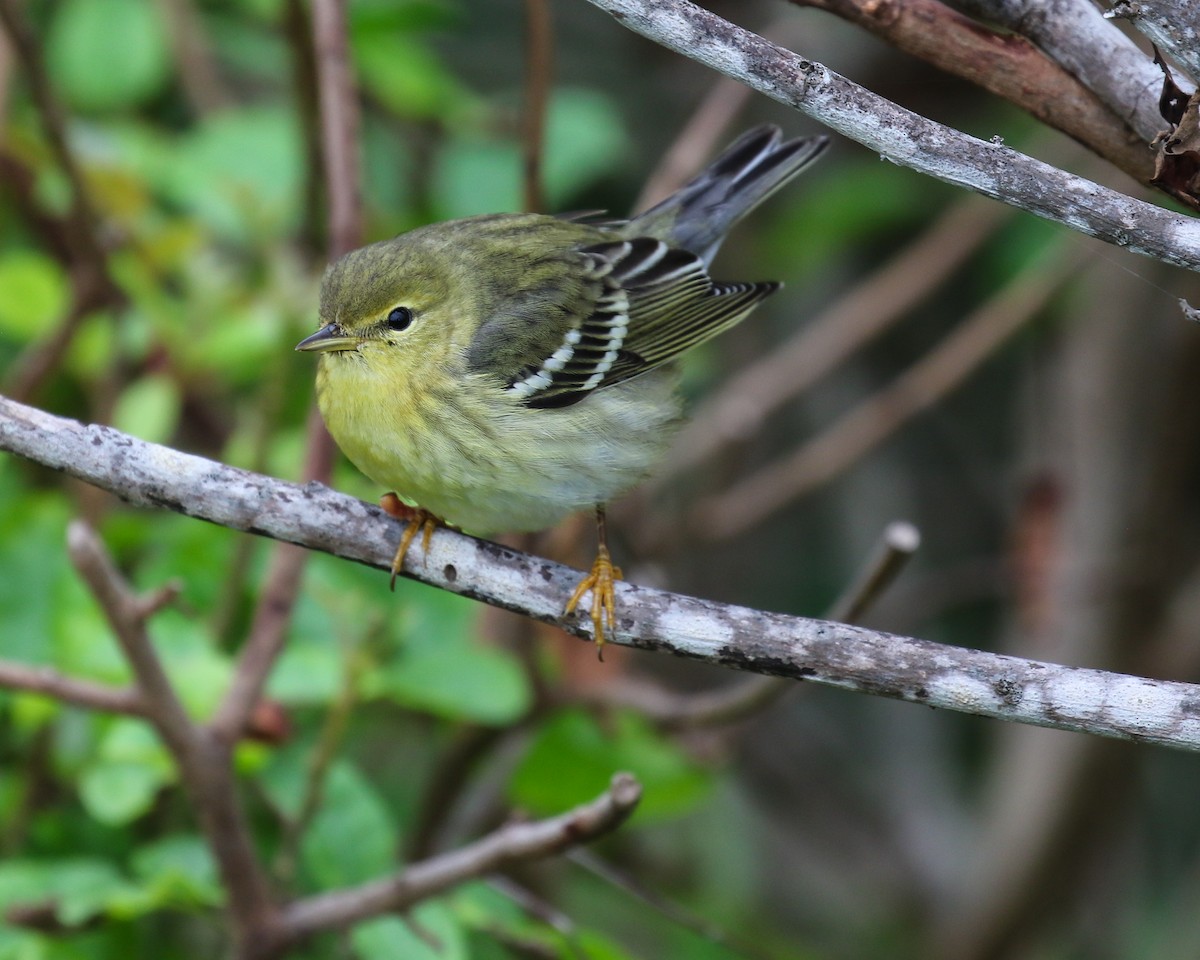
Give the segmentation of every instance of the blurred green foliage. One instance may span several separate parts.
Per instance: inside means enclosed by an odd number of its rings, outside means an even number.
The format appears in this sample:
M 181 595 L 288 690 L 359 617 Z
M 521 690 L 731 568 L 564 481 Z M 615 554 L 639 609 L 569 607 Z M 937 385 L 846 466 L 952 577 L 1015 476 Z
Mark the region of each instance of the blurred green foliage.
M 34 399 L 50 409 L 251 468 L 294 478 L 301 460 L 313 370 L 290 349 L 314 321 L 325 200 L 309 134 L 303 6 L 274 0 L 155 4 L 134 0 L 66 0 L 27 6 L 108 253 L 107 268 L 127 302 L 80 316 L 68 348 Z M 549 816 L 596 796 L 618 769 L 634 770 L 647 788 L 635 827 L 685 815 L 705 802 L 709 775 L 676 745 L 630 714 L 599 721 L 583 712 L 539 705 L 532 664 L 485 638 L 478 604 L 402 581 L 393 598 L 382 575 L 314 555 L 268 695 L 287 715 L 286 743 L 243 743 L 236 762 L 258 844 L 282 889 L 316 893 L 395 871 L 430 779 L 456 735 L 479 728 L 519 731 L 515 769 L 489 803 Z M 37 694 L 0 691 L 0 909 L 46 904 L 55 932 L 0 924 L 0 960 L 219 956 L 223 891 L 166 749 L 142 720 L 86 712 Z M 0 459 L 0 657 L 118 686 L 131 678 L 102 613 L 64 557 L 65 525 L 82 511 L 95 522 L 131 583 L 145 591 L 177 579 L 180 599 L 150 622 L 153 639 L 190 715 L 210 717 L 228 685 L 270 554 L 270 546 L 188 519 L 86 498 L 31 465 Z M 370 237 L 386 236 L 427 220 L 521 207 L 522 170 L 518 88 L 473 89 L 446 63 L 439 42 L 463 25 L 466 10 L 450 2 L 358 0 L 350 4 L 350 37 L 365 108 L 361 142 Z M 0 368 L 15 371 L 66 317 L 72 306 L 71 258 L 44 238 L 71 226 L 72 188 L 55 161 L 30 90 L 18 73 L 4 123 L 4 150 L 30 176 L 32 195 L 0 192 Z M 510 957 L 504 941 L 537 941 L 566 955 L 622 959 L 621 937 L 581 928 L 569 938 L 481 883 L 394 917 L 359 925 L 342 945 L 317 941 L 300 957 Z M 590 189 L 634 170 L 626 122 L 611 96 L 592 86 L 557 86 L 546 119 L 545 193 L 556 208 L 588 201 Z M 378 492 L 343 463 L 335 485 L 373 499 Z M 205 66 L 220 88 L 195 88 Z M 350 731 L 325 741 L 350 709 Z
M 294 0 L 32 0 L 25 5 L 97 217 L 108 271 L 124 299 L 72 316 L 71 184 L 57 164 L 27 79 L 14 71 L 0 118 L 0 170 L 21 172 L 0 182 L 0 382 L 9 390 L 65 324 L 75 324 L 65 352 L 30 397 L 48 409 L 282 478 L 301 474 L 313 365 L 291 348 L 313 325 L 325 247 L 326 199 L 318 156 L 307 4 Z M 762 746 L 784 768 L 765 792 L 786 797 L 781 814 L 741 785 L 753 755 L 731 736 L 668 733 L 632 711 L 579 706 L 571 696 L 580 666 L 525 625 L 519 637 L 476 603 L 403 581 L 389 594 L 385 575 L 319 554 L 309 559 L 283 652 L 266 690 L 284 720 L 273 741 L 240 743 L 235 764 L 255 840 L 281 895 L 299 896 L 378 878 L 404 864 L 408 849 L 453 848 L 518 811 L 550 816 L 596 796 L 619 769 L 634 772 L 646 790 L 634 819 L 601 848 L 653 886 L 772 957 L 906 956 L 914 910 L 905 877 L 879 906 L 874 885 L 851 916 L 838 834 L 805 878 L 836 891 L 817 904 L 783 904 L 764 863 L 794 851 L 762 839 L 771 816 L 794 826 L 813 783 L 792 757 L 823 737 L 866 766 L 884 766 L 892 740 L 815 720 L 807 734 Z M 48 905 L 50 930 L 0 923 L 0 960 L 180 960 L 225 956 L 224 891 L 167 753 L 142 721 L 84 711 L 38 694 L 0 690 L 0 907 Z M 21 461 L 0 459 L 0 658 L 117 686 L 131 680 L 108 623 L 65 557 L 65 529 L 74 517 L 87 516 L 139 591 L 179 581 L 178 602 L 153 617 L 149 631 L 190 715 L 207 719 L 224 695 L 257 604 L 273 545 L 177 515 L 131 509 Z M 364 110 L 359 136 L 368 241 L 434 220 L 522 207 L 520 5 L 444 0 L 350 0 L 349 31 Z M 840 143 L 804 183 L 756 214 L 723 251 L 716 273 L 736 279 L 783 279 L 788 287 L 738 332 L 688 358 L 684 389 L 697 398 L 734 363 L 769 350 L 953 198 L 949 192 Z M 526 909 L 484 880 L 296 950 L 296 958 L 487 960 L 531 956 L 624 960 L 635 957 L 727 958 L 741 956 L 571 864 L 555 863 L 520 875 L 560 916 Z M 968 543 L 998 539 L 994 517 L 958 490 L 996 474 L 1011 415 L 992 395 L 968 395 L 961 410 L 984 449 L 968 468 L 947 453 L 940 425 L 918 441 L 932 480 L 909 498 L 892 475 L 850 535 L 844 505 L 824 500 L 742 544 L 650 561 L 645 581 L 656 581 L 661 561 L 686 591 L 812 614 L 828 606 L 883 521 L 925 505 Z M 656 59 L 581 3 L 556 11 L 563 38 L 545 124 L 543 191 L 552 210 L 626 208 L 709 79 L 678 60 Z M 841 410 L 953 327 L 966 299 L 998 288 L 1045 250 L 1049 228 L 1028 219 L 1015 223 L 956 280 L 958 290 L 922 305 L 916 333 L 894 334 L 848 378 L 782 418 L 789 443 L 807 433 L 813 411 Z M 734 451 L 750 467 L 785 448 L 773 426 Z M 332 485 L 372 501 L 381 492 L 339 459 Z M 977 645 L 996 618 L 971 608 L 972 624 L 946 638 Z M 841 931 L 829 950 L 806 941 L 807 930 Z M 672 662 L 685 684 L 716 681 Z M 807 130 L 797 115 L 774 115 L 792 133 Z M 615 656 L 602 676 L 620 679 L 625 668 Z M 458 791 L 448 800 L 438 790 L 458 775 Z

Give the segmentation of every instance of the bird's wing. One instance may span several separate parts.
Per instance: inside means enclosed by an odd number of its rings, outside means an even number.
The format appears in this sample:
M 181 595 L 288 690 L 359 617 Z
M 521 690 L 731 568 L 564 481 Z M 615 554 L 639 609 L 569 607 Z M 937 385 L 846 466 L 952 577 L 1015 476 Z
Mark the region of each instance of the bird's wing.
M 510 392 L 531 407 L 567 406 L 591 393 L 649 371 L 741 321 L 759 301 L 779 287 L 774 283 L 713 283 L 700 257 L 647 236 L 583 246 L 575 251 L 581 284 L 569 293 L 567 303 L 543 304 L 536 317 L 526 317 L 524 325 L 495 325 L 491 337 L 505 336 L 505 344 L 490 344 L 488 369 L 501 370 Z M 488 323 L 479 332 L 485 342 L 488 337 Z M 479 339 L 471 351 L 482 353 Z

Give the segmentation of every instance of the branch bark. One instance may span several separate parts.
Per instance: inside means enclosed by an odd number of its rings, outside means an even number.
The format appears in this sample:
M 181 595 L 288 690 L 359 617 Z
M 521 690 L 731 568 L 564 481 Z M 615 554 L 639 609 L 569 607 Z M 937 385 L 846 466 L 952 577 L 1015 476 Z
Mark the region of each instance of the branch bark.
M 634 810 L 641 796 L 641 785 L 627 772 L 614 775 L 609 789 L 592 801 L 558 816 L 541 821 L 509 824 L 469 845 L 408 867 L 398 874 L 354 888 L 311 897 L 293 904 L 285 910 L 284 924 L 288 937 L 299 940 L 330 929 L 339 929 L 383 913 L 403 910 L 417 901 L 433 896 L 466 880 L 491 873 L 515 861 L 526 861 L 546 857 L 588 842 L 619 827 Z
M 1200 751 L 1200 686 L 1053 664 L 961 648 L 828 622 L 714 603 L 628 584 L 617 584 L 618 623 L 611 642 L 693 658 L 758 673 L 789 677 L 998 719 Z M 86 426 L 0 397 L 0 447 L 107 490 L 136 505 L 171 510 L 236 529 L 292 542 L 387 571 L 403 528 L 380 509 L 316 484 L 294 485 L 133 438 L 103 425 Z M 586 614 L 564 619 L 562 610 L 580 576 L 576 570 L 442 528 L 434 532 L 429 550 L 406 559 L 404 575 L 588 636 L 592 625 Z
M 935 0 L 791 0 L 798 5 L 811 6 L 828 11 L 867 30 L 896 47 L 952 75 L 959 76 L 1011 102 L 1049 126 L 1063 132 L 1146 185 L 1153 175 L 1153 157 L 1146 145 L 1163 126 L 1161 118 L 1148 135 L 1138 135 L 1123 118 L 1125 111 L 1115 112 L 1077 78 L 1055 62 L 1023 35 L 998 33 Z
M 996 142 L 984 142 L 915 114 L 861 87 L 816 62 L 786 50 L 685 0 L 588 0 L 627 27 L 668 48 L 700 62 L 810 116 L 898 164 L 975 191 L 1126 249 L 1192 270 L 1200 270 L 1200 222 L 1132 198 L 1029 157 Z

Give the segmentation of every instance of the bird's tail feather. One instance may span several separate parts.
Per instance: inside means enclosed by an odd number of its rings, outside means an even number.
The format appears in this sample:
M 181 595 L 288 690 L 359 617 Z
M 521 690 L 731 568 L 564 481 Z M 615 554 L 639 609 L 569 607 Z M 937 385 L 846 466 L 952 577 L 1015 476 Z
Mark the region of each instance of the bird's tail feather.
M 709 263 L 728 231 L 743 217 L 762 203 L 819 157 L 828 145 L 828 138 L 823 136 L 799 138 L 783 142 L 779 128 L 773 125 L 762 125 L 745 133 L 693 179 L 660 203 L 631 220 L 622 232 L 629 236 L 653 236 L 695 253 Z

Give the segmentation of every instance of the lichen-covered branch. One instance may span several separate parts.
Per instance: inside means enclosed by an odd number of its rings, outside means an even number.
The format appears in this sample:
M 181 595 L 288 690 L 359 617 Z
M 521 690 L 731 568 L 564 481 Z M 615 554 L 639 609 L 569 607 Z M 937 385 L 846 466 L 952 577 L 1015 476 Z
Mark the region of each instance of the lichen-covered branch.
M 1132 198 L 1019 153 L 998 142 L 985 142 L 911 112 L 861 87 L 816 62 L 778 46 L 685 0 L 589 0 L 628 28 L 801 111 L 894 162 L 1007 203 L 1129 250 L 1193 270 L 1200 270 L 1200 222 Z
M 510 824 L 456 850 L 417 863 L 391 876 L 353 888 L 310 897 L 286 907 L 283 919 L 284 935 L 291 939 L 300 939 L 386 913 L 399 911 L 469 879 L 483 876 L 518 861 L 528 861 L 550 856 L 588 842 L 620 826 L 635 809 L 642 792 L 640 784 L 628 773 L 616 773 L 608 790 L 595 799 L 558 816 L 539 821 Z
M 802 679 L 851 690 L 1024 723 L 1200 751 L 1200 686 L 1046 663 L 945 645 L 840 624 L 725 605 L 627 584 L 617 585 L 618 623 L 610 642 L 676 654 L 754 672 Z M 291 542 L 385 570 L 389 568 L 402 528 L 380 509 L 317 484 L 295 485 L 138 440 L 106 426 L 86 426 L 0 397 L 0 448 L 60 470 L 142 506 L 169 509 L 236 529 Z M 579 576 L 576 570 L 442 528 L 434 533 L 428 554 L 413 550 L 403 568 L 406 576 L 587 635 L 591 628 L 587 615 L 563 619 L 562 610 Z

